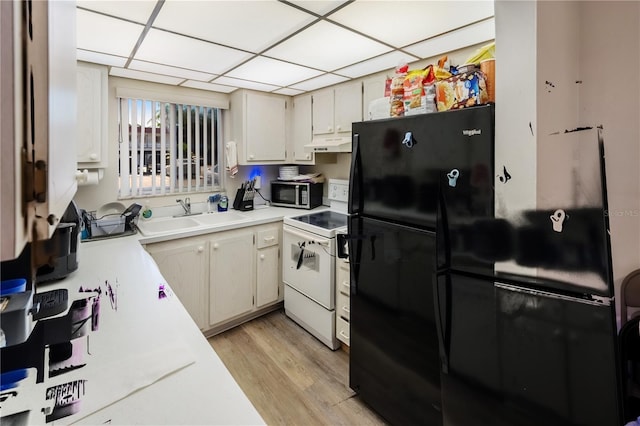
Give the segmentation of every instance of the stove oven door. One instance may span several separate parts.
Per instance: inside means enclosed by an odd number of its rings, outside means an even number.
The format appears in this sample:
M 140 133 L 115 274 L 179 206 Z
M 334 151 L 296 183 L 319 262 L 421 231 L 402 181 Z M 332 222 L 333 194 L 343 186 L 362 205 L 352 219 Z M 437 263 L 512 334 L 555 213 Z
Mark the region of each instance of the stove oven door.
M 333 310 L 335 306 L 335 281 L 334 277 L 335 263 L 334 253 L 335 249 L 335 239 L 322 237 L 312 233 L 306 232 L 290 226 L 283 225 L 283 279 L 284 283 L 321 305 L 328 310 Z

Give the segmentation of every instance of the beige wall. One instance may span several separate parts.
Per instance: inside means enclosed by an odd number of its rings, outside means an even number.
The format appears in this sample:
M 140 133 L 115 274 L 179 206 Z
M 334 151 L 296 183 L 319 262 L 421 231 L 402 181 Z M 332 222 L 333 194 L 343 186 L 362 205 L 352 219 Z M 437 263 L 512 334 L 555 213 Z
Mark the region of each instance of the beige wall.
M 628 273 L 640 267 L 640 80 L 638 72 L 640 68 L 640 2 L 585 1 L 580 3 L 580 29 L 581 51 L 580 75 L 583 82 L 580 86 L 580 118 L 583 123 L 601 124 L 603 128 L 606 158 L 608 198 L 613 259 L 614 280 L 618 291 L 621 282 Z
M 614 279 L 618 306 L 621 280 L 630 272 L 640 266 L 640 141 L 640 80 L 637 71 L 640 67 L 640 2 L 590 1 L 521 1 L 497 1 L 496 6 L 496 78 L 497 82 L 496 123 L 496 167 L 512 164 L 512 184 L 496 186 L 497 214 L 509 214 L 499 200 L 506 200 L 508 205 L 524 209 L 536 206 L 536 184 L 543 175 L 546 161 L 537 150 L 537 144 L 551 133 L 583 126 L 603 126 Z M 512 271 L 512 265 L 497 265 L 497 269 Z

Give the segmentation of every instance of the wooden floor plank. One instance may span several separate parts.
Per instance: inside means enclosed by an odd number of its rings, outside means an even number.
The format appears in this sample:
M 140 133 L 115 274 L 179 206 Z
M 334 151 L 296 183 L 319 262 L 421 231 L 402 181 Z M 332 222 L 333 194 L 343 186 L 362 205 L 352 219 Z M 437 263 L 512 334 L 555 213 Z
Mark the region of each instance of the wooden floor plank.
M 289 318 L 281 310 L 273 312 L 208 339 L 210 343 L 268 425 L 385 425 L 384 420 L 366 406 L 348 386 L 348 354 L 342 350 L 332 351 Z

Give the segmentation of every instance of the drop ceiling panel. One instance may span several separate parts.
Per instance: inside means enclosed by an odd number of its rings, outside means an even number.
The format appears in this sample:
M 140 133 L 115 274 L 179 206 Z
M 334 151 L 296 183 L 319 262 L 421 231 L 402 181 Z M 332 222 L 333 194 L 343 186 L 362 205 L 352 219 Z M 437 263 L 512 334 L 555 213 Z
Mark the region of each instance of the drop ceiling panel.
M 347 1 L 325 1 L 321 0 L 317 1 L 311 0 L 298 0 L 296 1 L 289 1 L 294 4 L 319 15 L 324 15 L 329 12 L 333 10 Z
M 405 48 L 406 51 L 421 57 L 426 58 L 436 56 L 448 52 L 491 40 L 495 38 L 495 23 L 493 18 L 443 35 Z
M 283 89 L 274 90 L 272 93 L 284 95 L 289 96 L 295 96 L 304 93 L 304 91 L 290 88 L 281 88 Z
M 284 37 L 312 22 L 316 18 L 309 14 L 282 3 L 273 1 L 177 1 L 167 0 L 163 6 L 154 22 L 153 27 L 165 29 L 233 47 L 257 53 L 272 45 Z
M 285 86 L 320 75 L 322 71 L 312 69 L 269 58 L 261 57 L 257 57 L 226 74 L 230 77 L 256 81 L 269 84 L 281 86 Z
M 81 49 L 77 49 L 77 60 L 117 67 L 122 67 L 126 64 L 127 58 L 111 55 L 104 54 L 85 50 Z
M 329 86 L 335 84 L 343 82 L 348 80 L 348 78 L 340 76 L 333 74 L 327 74 L 308 80 L 291 86 L 292 88 L 305 91 L 309 91 Z
M 156 1 L 129 1 L 123 4 L 123 2 L 110 0 L 108 1 L 97 1 L 93 0 L 89 1 L 79 0 L 76 3 L 78 7 L 88 9 L 109 15 L 129 20 L 146 25 L 151 15 L 153 10 L 156 5 Z
M 351 78 L 355 78 L 378 72 L 382 70 L 387 70 L 396 68 L 399 63 L 410 63 L 420 59 L 420 58 L 397 51 L 394 51 L 357 64 L 334 71 L 337 74 L 343 75 Z
M 93 12 L 84 11 L 78 9 L 76 22 L 77 28 L 77 48 L 114 55 L 128 57 L 131 53 L 144 28 L 142 25 L 126 22 L 119 19 L 107 17 Z
M 228 48 L 187 37 L 174 34 L 159 30 L 150 29 L 135 56 L 136 59 L 199 71 L 214 74 L 221 74 L 228 69 L 249 58 L 251 54 L 234 49 Z
M 353 63 L 373 57 L 392 50 L 384 45 L 327 22 L 320 21 L 284 42 L 265 52 L 266 56 L 272 57 L 328 71 L 344 67 Z
M 109 74 L 113 76 L 124 77 L 134 79 L 154 82 L 172 85 L 177 85 L 185 79 L 156 74 L 121 68 L 112 67 Z
M 382 40 L 398 48 L 424 40 L 428 38 L 494 15 L 493 1 L 357 1 L 348 5 L 328 18 L 377 39 Z
M 202 82 L 200 81 L 189 80 L 179 85 L 181 86 L 198 89 L 211 91 L 225 93 L 229 93 L 237 89 L 237 87 L 227 86 L 219 84 Z
M 224 85 L 256 90 L 270 92 L 279 88 L 278 86 L 270 85 L 257 82 L 244 80 L 233 78 L 223 76 L 216 79 L 212 82 Z
M 137 60 L 133 60 L 129 66 L 130 69 L 149 72 L 188 79 L 203 81 L 208 81 L 214 78 L 216 75 L 181 68 L 173 67 Z

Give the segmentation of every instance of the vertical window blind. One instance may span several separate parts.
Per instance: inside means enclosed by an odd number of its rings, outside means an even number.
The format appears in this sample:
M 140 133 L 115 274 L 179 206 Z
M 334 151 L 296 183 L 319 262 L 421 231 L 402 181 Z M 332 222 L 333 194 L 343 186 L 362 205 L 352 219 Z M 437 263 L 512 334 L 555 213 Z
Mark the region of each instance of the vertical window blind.
M 220 171 L 222 128 L 221 110 L 218 108 L 184 104 L 162 102 L 146 99 L 118 98 L 119 118 L 119 198 L 125 198 L 191 192 L 203 192 L 220 190 Z

